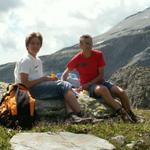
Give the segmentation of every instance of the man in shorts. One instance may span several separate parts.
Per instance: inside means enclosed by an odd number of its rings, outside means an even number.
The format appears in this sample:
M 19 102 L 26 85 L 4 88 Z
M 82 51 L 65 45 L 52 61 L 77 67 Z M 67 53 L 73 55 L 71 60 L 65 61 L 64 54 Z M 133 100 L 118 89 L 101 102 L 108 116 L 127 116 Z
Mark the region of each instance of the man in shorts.
M 119 114 L 124 121 L 137 122 L 137 118 L 131 110 L 128 97 L 125 92 L 122 88 L 109 82 L 104 79 L 104 73 L 105 61 L 103 57 L 103 53 L 100 51 L 92 49 L 93 44 L 92 37 L 89 35 L 84 35 L 80 37 L 80 47 L 81 51 L 78 53 L 68 62 L 67 67 L 64 72 L 62 76 L 62 80 L 66 80 L 68 76 L 68 75 L 71 71 L 75 70 L 79 73 L 80 79 L 80 83 L 81 85 L 78 90 L 86 90 L 88 91 L 90 96 L 99 99 L 103 98 L 105 103 L 109 106 L 114 109 L 116 114 Z M 120 102 L 117 101 L 113 98 L 115 97 L 119 98 Z

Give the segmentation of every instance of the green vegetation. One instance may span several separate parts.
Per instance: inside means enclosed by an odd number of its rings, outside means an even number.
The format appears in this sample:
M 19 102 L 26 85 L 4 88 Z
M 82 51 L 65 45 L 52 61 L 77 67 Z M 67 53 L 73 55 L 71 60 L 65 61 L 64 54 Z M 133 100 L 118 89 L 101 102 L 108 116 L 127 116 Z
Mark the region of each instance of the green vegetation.
M 116 146 L 117 150 L 119 149 L 123 150 L 127 150 L 126 144 L 129 143 L 134 140 L 138 140 L 142 139 L 146 141 L 147 140 L 145 135 L 150 135 L 150 119 L 149 121 L 150 115 L 150 111 L 148 110 L 136 110 L 136 113 L 143 116 L 145 118 L 145 122 L 143 123 L 133 124 L 129 123 L 117 122 L 109 121 L 93 124 L 64 124 L 48 123 L 44 121 L 38 123 L 34 126 L 32 130 L 28 130 L 27 132 L 44 132 L 49 131 L 53 132 L 66 131 L 77 133 L 93 134 L 97 136 L 105 139 L 109 141 Z M 0 127 L 0 149 L 3 150 L 9 150 L 10 148 L 10 146 L 9 141 L 12 136 L 19 132 L 24 132 L 26 131 L 8 129 L 3 127 Z M 111 142 L 111 137 L 117 136 L 118 135 L 122 135 L 126 137 L 126 142 L 124 145 L 120 145 L 112 141 Z M 149 146 L 145 145 L 144 146 L 142 145 L 142 146 L 140 149 L 146 150 L 150 149 Z

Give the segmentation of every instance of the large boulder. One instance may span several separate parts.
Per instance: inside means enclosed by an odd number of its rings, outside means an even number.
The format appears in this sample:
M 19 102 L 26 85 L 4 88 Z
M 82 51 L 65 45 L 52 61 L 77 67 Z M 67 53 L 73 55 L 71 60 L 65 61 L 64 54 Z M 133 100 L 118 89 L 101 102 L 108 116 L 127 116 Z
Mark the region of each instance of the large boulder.
M 66 115 L 66 111 L 64 101 L 64 99 L 56 99 L 40 100 L 36 99 L 36 111 L 39 117 L 41 118 L 52 117 L 56 116 L 56 115 L 61 117 Z M 89 115 L 91 116 L 95 116 L 99 115 L 105 111 L 107 109 L 102 105 L 98 102 L 98 101 L 94 99 L 89 97 L 88 95 L 83 92 L 80 92 L 78 96 L 78 101 L 81 106 L 81 109 Z M 8 85 L 8 83 L 0 82 L 0 99 L 2 96 L 2 94 L 6 92 L 6 89 Z
M 46 117 L 57 115 L 64 116 L 66 115 L 66 111 L 64 101 L 64 99 L 51 99 L 47 100 L 36 100 L 36 111 L 40 116 L 45 118 Z M 101 115 L 106 111 L 106 107 L 101 104 L 95 99 L 91 98 L 86 94 L 82 92 L 80 93 L 79 93 L 77 101 L 78 101 L 81 107 L 82 111 L 83 111 L 89 116 L 97 116 Z
M 65 107 L 64 100 L 62 99 L 54 99 L 44 100 L 40 100 L 36 99 L 36 112 L 41 119 L 43 118 L 45 119 L 47 117 L 51 117 L 49 116 L 54 117 L 56 115 L 60 115 L 61 117 L 64 116 L 66 111 L 65 112 Z
M 12 150 L 32 150 L 34 149 L 39 150 L 43 149 L 44 150 L 67 150 L 114 150 L 115 148 L 112 144 L 105 140 L 100 138 L 93 135 L 85 134 L 78 134 L 67 132 L 54 133 L 48 132 L 44 132 L 46 133 L 19 133 L 12 137 L 12 138 L 10 141 L 12 148 Z
M 150 67 L 141 67 L 134 65 L 132 66 L 126 66 L 122 68 L 118 71 L 113 74 L 111 78 L 111 81 L 115 82 L 115 83 L 123 88 L 127 93 L 131 101 L 133 107 L 144 108 L 150 108 Z

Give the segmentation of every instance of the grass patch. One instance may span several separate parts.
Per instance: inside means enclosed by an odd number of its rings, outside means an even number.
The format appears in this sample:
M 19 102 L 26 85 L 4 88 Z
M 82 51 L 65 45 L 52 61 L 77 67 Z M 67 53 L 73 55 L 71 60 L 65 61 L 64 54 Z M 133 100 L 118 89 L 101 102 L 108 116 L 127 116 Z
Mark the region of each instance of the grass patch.
M 136 140 L 144 139 L 145 141 L 145 135 L 150 135 L 150 119 L 149 121 L 150 115 L 150 111 L 148 110 L 135 110 L 137 114 L 141 115 L 145 118 L 145 122 L 143 123 L 133 124 L 129 123 L 117 122 L 108 121 L 94 124 L 64 124 L 54 123 L 50 123 L 43 121 L 36 124 L 32 129 L 33 130 L 29 130 L 26 132 L 46 132 L 48 131 L 53 132 L 66 131 L 75 133 L 79 133 L 92 134 L 105 139 L 109 141 L 116 146 L 117 150 L 121 149 L 122 150 L 127 150 L 126 146 L 125 145 L 131 141 Z M 24 132 L 26 131 L 13 130 L 2 127 L 0 127 L 0 148 L 1 150 L 5 150 L 10 149 L 10 146 L 9 141 L 12 136 L 19 132 Z M 113 137 L 117 135 L 122 135 L 126 137 L 126 142 L 124 145 L 120 145 L 111 141 L 111 137 Z M 147 146 L 139 148 L 142 150 L 149 150 L 148 146 Z

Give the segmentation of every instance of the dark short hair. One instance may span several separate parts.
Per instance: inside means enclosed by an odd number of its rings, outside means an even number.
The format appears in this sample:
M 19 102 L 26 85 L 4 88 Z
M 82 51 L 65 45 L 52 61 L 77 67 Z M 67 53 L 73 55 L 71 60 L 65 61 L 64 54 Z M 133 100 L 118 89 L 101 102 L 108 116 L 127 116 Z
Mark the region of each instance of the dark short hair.
M 84 39 L 88 38 L 92 39 L 92 37 L 90 35 L 86 34 L 84 36 L 83 34 L 80 38 L 80 39 L 84 38 Z
M 91 36 L 87 34 L 83 35 L 80 37 L 80 45 L 82 42 L 82 40 L 89 39 L 91 42 L 88 44 L 93 45 L 93 40 Z
M 26 48 L 27 48 L 32 38 L 36 38 L 34 37 L 38 38 L 41 44 L 41 47 L 43 42 L 43 38 L 41 34 L 42 33 L 37 32 L 33 32 L 27 36 L 25 40 L 25 42 Z

